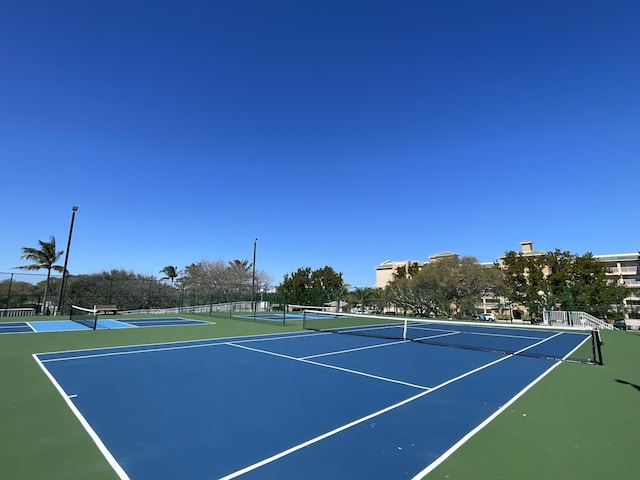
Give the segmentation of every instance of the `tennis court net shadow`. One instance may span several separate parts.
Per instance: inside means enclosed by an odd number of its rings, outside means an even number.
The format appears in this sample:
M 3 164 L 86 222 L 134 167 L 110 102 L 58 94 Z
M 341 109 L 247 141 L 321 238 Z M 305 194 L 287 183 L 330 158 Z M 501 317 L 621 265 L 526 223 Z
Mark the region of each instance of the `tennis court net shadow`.
M 639 392 L 640 392 L 640 385 L 635 384 L 624 380 L 618 379 L 614 380 L 618 383 L 619 383 L 632 386 L 634 388 Z

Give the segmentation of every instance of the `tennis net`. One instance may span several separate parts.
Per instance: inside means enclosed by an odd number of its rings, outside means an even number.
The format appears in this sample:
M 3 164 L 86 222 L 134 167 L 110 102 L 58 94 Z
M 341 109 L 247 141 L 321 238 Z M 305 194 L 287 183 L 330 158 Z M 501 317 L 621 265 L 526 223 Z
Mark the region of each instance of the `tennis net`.
M 97 310 L 93 309 L 89 309 L 73 305 L 72 304 L 70 314 L 70 320 L 95 330 L 97 329 L 98 318 L 98 314 Z
M 419 319 L 412 317 L 395 317 L 315 311 L 304 311 L 303 329 L 369 337 L 398 341 L 417 342 L 431 345 L 475 350 L 496 353 L 592 364 L 602 364 L 601 340 L 598 330 L 587 330 L 567 329 L 511 324 L 484 324 L 426 319 Z

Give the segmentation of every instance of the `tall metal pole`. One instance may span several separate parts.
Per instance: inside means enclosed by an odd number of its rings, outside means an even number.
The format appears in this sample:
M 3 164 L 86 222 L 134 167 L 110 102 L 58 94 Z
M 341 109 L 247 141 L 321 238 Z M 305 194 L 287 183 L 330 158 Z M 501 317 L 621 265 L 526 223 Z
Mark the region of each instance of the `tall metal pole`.
M 255 319 L 256 310 L 255 293 L 256 268 L 256 249 L 258 238 L 255 238 L 254 241 L 253 251 L 252 276 L 252 310 L 254 314 L 254 321 Z
M 58 307 L 55 314 L 62 313 L 64 297 L 65 290 L 65 286 L 69 253 L 71 242 L 74 223 L 75 215 L 78 209 L 78 206 L 73 206 L 69 232 L 68 241 L 66 250 L 61 283 L 59 296 L 58 303 Z
M 11 287 L 12 287 L 14 273 L 11 273 L 10 276 L 10 282 L 9 282 L 7 298 L 5 312 L 5 317 L 7 314 L 7 312 L 10 306 L 11 291 Z

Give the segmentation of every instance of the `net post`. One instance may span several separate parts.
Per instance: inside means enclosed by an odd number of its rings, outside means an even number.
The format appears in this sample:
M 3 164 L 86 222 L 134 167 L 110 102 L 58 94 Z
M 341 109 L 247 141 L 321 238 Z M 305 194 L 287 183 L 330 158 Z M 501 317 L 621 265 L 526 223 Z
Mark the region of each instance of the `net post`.
M 599 330 L 596 328 L 592 330 L 592 346 L 594 358 L 594 362 L 599 365 L 603 365 L 602 349 L 601 348 L 602 344 Z
M 95 330 L 97 329 L 98 319 L 100 310 L 97 309 L 95 305 L 93 309 L 79 307 L 75 305 L 71 305 L 70 310 L 69 319 L 83 325 L 88 328 Z
M 283 327 L 286 323 L 286 314 L 287 310 L 286 297 L 286 293 L 284 296 L 282 306 L 283 304 Z
M 408 319 L 406 318 L 404 319 L 403 328 L 403 340 L 407 340 L 408 321 Z

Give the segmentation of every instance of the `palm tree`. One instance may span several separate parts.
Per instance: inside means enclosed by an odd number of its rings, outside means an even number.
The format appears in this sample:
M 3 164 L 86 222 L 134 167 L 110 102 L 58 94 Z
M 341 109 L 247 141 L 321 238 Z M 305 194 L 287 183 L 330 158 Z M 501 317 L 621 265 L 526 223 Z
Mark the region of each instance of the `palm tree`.
M 248 260 L 240 260 L 236 259 L 228 262 L 229 268 L 238 273 L 243 274 L 247 273 L 251 270 L 252 264 L 250 264 Z
M 162 280 L 169 279 L 171 282 L 172 287 L 174 284 L 175 279 L 179 276 L 181 272 L 178 269 L 178 267 L 169 265 L 170 266 L 165 266 L 160 272 L 160 273 L 166 275 L 160 279 Z
M 227 279 L 232 289 L 238 293 L 248 293 L 246 292 L 251 282 L 252 278 L 252 274 L 251 272 L 253 264 L 246 260 L 240 260 L 236 259 L 228 262 L 228 266 L 226 271 L 227 275 Z
M 360 313 L 366 313 L 366 307 L 368 306 L 372 296 L 373 296 L 374 290 L 370 287 L 366 287 L 362 288 L 357 288 L 352 292 L 353 296 L 360 306 Z
M 48 294 L 51 272 L 53 270 L 57 272 L 63 272 L 65 268 L 54 264 L 62 255 L 64 251 L 56 251 L 56 246 L 55 237 L 51 236 L 49 242 L 38 240 L 40 248 L 22 247 L 23 254 L 21 257 L 22 260 L 33 262 L 32 264 L 16 267 L 17 269 L 32 270 L 36 270 L 47 269 L 47 276 L 43 299 L 43 314 L 46 314 L 47 294 Z

